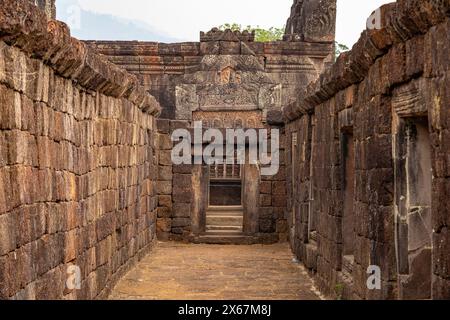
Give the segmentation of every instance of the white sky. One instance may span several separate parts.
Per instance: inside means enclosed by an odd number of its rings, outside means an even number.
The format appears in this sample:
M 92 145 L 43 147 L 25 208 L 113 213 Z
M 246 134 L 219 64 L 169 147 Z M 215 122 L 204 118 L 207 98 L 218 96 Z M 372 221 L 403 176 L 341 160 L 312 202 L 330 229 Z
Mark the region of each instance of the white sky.
M 227 22 L 231 23 L 235 22 L 243 25 L 262 26 L 260 27 L 284 26 L 289 15 L 293 0 L 125 0 L 78 0 L 83 10 L 115 16 L 144 22 L 174 38 L 184 41 L 199 41 L 199 31 L 208 31 L 213 27 Z M 337 41 L 352 47 L 365 27 L 366 20 L 373 10 L 385 3 L 393 2 L 390 0 L 338 0 Z

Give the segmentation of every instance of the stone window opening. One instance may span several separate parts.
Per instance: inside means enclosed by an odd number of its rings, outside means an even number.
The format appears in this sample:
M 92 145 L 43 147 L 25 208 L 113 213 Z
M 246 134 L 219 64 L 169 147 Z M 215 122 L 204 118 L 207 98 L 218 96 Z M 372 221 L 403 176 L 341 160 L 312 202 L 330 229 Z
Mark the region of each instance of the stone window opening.
M 242 178 L 241 173 L 242 169 L 240 165 L 224 164 L 219 165 L 214 165 L 210 166 L 209 196 L 209 206 L 242 206 L 242 200 L 243 196 L 242 191 Z
M 308 207 L 308 242 L 310 243 L 317 244 L 317 224 L 316 220 L 317 218 L 314 211 L 315 188 L 314 181 L 313 156 L 315 151 L 315 147 L 314 143 L 316 135 L 315 117 L 311 117 L 311 140 L 310 145 L 311 151 L 310 149 L 309 166 L 310 171 L 309 174 L 309 197 L 308 202 L 309 200 Z
M 297 159 L 297 155 L 298 149 L 297 151 L 298 141 L 298 133 L 293 131 L 291 141 L 291 185 L 292 183 L 291 192 L 291 228 L 293 233 L 295 234 L 296 218 L 296 210 L 297 204 L 296 206 L 297 188 L 296 173 Z
M 432 169 L 431 162 L 432 148 L 429 131 L 428 118 L 424 117 L 413 117 L 399 118 L 395 142 L 396 170 L 395 178 L 396 190 L 396 224 L 397 260 L 399 277 L 400 297 L 404 299 L 431 299 L 432 269 L 432 237 L 431 215 Z
M 355 152 L 353 131 L 352 128 L 345 128 L 342 130 L 341 143 L 342 148 L 343 190 L 343 201 L 342 224 L 342 271 L 347 275 L 351 276 L 353 270 L 356 236 L 354 223 L 356 219 L 354 209 L 355 185 Z
M 234 160 L 230 163 L 222 162 L 224 163 L 215 163 L 209 166 L 209 197 L 208 206 L 243 206 L 243 185 L 242 181 L 243 175 L 242 176 L 243 166 L 237 163 L 237 148 L 235 151 Z

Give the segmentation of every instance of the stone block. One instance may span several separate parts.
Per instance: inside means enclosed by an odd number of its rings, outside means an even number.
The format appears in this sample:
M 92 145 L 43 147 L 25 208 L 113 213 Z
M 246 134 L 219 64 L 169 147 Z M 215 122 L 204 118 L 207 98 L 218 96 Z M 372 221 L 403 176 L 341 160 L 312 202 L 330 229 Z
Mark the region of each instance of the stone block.
M 191 206 L 188 204 L 183 204 L 175 203 L 173 209 L 173 213 L 175 218 L 190 218 L 191 214 Z
M 286 220 L 277 220 L 276 225 L 276 232 L 279 233 L 284 233 L 288 232 L 288 224 Z
M 161 195 L 159 196 L 158 197 L 158 206 L 168 208 L 172 208 L 172 197 L 168 195 Z
M 77 256 L 78 246 L 79 233 L 77 229 L 72 230 L 65 233 L 64 254 L 64 263 L 67 263 L 71 261 L 75 260 L 76 256 Z
M 162 150 L 171 150 L 173 146 L 173 143 L 170 136 L 165 134 L 160 134 L 159 137 L 159 149 Z
M 264 195 L 260 195 L 260 206 L 263 207 L 267 207 L 271 206 L 272 202 L 272 198 L 271 195 L 263 194 Z
M 172 181 L 173 176 L 172 171 L 172 167 L 170 166 L 159 166 L 158 169 L 158 180 L 163 181 Z
M 170 128 L 171 132 L 178 129 L 189 129 L 190 126 L 189 121 L 179 120 L 174 120 L 170 122 Z
M 271 219 L 260 219 L 259 222 L 259 231 L 262 233 L 274 233 L 275 231 L 275 224 L 273 220 Z
M 287 202 L 286 195 L 273 195 L 272 198 L 272 205 L 275 207 L 285 207 L 287 206 Z
M 184 188 L 188 189 L 192 187 L 192 179 L 191 175 L 185 175 L 175 174 L 173 177 L 173 184 L 174 188 Z
M 15 220 L 17 216 L 13 213 L 9 213 L 0 215 L 0 256 L 4 255 L 12 251 L 16 248 L 16 227 L 17 225 Z
M 173 165 L 173 173 L 176 174 L 191 174 L 193 169 L 193 165 L 188 165 L 182 164 L 184 165 Z
M 173 202 L 176 203 L 184 203 L 186 204 L 191 203 L 192 199 L 192 192 L 190 186 L 189 188 L 179 187 L 176 185 L 174 185 L 173 192 Z
M 281 111 L 279 110 L 269 110 L 267 114 L 267 120 L 268 124 L 273 125 L 283 125 L 284 123 L 283 115 Z
M 172 219 L 166 218 L 162 218 L 157 220 L 157 232 L 159 233 L 170 232 L 172 227 Z
M 0 111 L 0 129 L 10 130 L 11 129 L 21 129 L 22 121 L 22 113 L 21 98 L 20 94 L 0 84 L 0 104 L 2 107 Z
M 55 268 L 47 273 L 41 277 L 36 281 L 36 300 L 54 300 L 62 297 L 65 283 L 65 278 L 62 273 L 60 268 Z
M 168 207 L 161 207 L 157 208 L 157 214 L 158 218 L 168 218 L 172 217 L 172 209 Z
M 172 193 L 172 182 L 170 181 L 159 181 L 157 185 L 158 196 L 159 195 L 171 195 Z
M 172 228 L 181 228 L 185 227 L 190 226 L 191 222 L 189 218 L 174 218 L 172 221 Z
M 263 194 L 271 194 L 272 192 L 272 183 L 269 181 L 262 181 L 260 184 L 260 193 Z
M 273 219 L 273 210 L 275 210 L 271 207 L 267 207 L 269 208 L 260 208 L 259 211 L 259 218 L 262 219 Z
M 286 195 L 286 182 L 284 181 L 275 181 L 277 182 L 273 182 L 272 189 L 272 193 L 275 195 Z
M 163 134 L 169 134 L 170 132 L 170 120 L 162 119 L 156 119 L 156 125 L 158 129 L 158 133 L 159 132 Z
M 159 154 L 159 164 L 165 166 L 172 166 L 171 151 L 160 151 Z

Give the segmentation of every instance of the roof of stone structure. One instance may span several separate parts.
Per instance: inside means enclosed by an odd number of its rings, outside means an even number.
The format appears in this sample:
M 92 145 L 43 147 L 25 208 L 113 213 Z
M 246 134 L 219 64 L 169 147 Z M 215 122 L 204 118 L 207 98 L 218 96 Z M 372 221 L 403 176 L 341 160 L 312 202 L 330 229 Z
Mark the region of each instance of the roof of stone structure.
M 213 28 L 208 32 L 200 32 L 200 42 L 222 41 L 226 41 L 237 42 L 241 41 L 248 42 L 253 42 L 255 39 L 255 31 L 250 32 L 246 30 L 242 31 L 232 31 L 231 29 L 221 30 L 217 28 Z

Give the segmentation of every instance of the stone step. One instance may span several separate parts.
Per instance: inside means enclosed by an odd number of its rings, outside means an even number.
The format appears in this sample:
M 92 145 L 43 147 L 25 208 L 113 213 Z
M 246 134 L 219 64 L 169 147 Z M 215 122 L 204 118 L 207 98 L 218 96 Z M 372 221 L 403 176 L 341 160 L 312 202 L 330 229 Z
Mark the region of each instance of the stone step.
M 243 207 L 241 206 L 209 206 L 207 210 L 209 213 L 209 211 L 213 212 L 218 211 L 236 211 L 243 212 Z
M 243 236 L 242 230 L 207 230 L 204 235 L 207 236 L 221 236 L 225 237 L 230 236 Z
M 207 234 L 200 236 L 195 239 L 194 242 L 198 244 L 204 244 L 237 245 L 247 245 L 254 244 L 254 238 L 249 236 L 241 235 L 231 235 L 227 236 L 219 235 L 205 235 Z
M 229 226 L 242 227 L 243 225 L 243 216 L 238 216 L 218 215 L 207 215 L 206 220 L 206 225 L 223 226 Z
M 243 212 L 241 211 L 207 211 L 206 214 L 206 216 L 225 216 L 223 215 L 230 216 L 243 216 Z
M 206 227 L 206 231 L 224 230 L 226 230 L 242 232 L 242 226 L 227 226 L 207 225 Z

